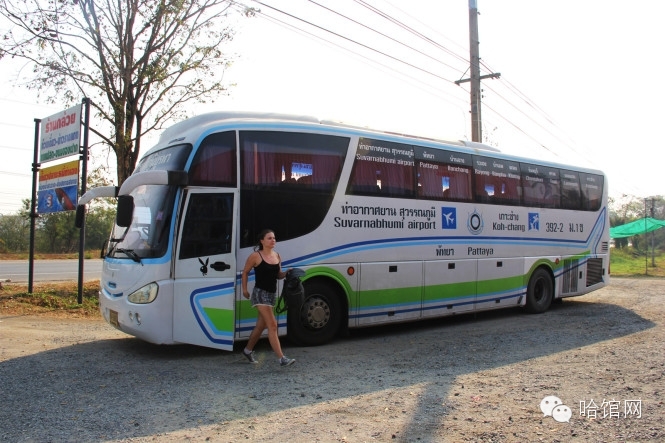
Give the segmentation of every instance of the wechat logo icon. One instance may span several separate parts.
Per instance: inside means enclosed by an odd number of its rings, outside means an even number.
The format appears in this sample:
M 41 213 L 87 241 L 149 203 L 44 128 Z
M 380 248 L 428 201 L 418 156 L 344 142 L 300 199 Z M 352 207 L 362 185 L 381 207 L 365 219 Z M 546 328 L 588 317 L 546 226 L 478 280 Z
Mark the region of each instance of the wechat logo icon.
M 541 400 L 540 407 L 541 411 L 543 412 L 544 416 L 552 416 L 554 420 L 561 423 L 564 422 L 569 422 L 572 415 L 572 411 L 568 406 L 564 405 L 561 399 L 555 396 L 547 396 Z

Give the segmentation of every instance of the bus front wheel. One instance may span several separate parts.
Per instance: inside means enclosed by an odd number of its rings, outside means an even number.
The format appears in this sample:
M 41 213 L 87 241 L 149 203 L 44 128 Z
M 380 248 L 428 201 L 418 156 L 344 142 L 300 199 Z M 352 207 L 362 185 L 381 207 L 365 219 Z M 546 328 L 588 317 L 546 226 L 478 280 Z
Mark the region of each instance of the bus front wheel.
M 337 293 L 324 283 L 316 282 L 308 285 L 305 281 L 305 300 L 300 309 L 290 309 L 287 315 L 288 337 L 294 344 L 302 346 L 312 346 L 324 344 L 332 340 L 338 332 L 342 317 L 340 300 Z
M 553 280 L 551 274 L 546 270 L 542 268 L 539 268 L 535 270 L 530 279 L 527 287 L 526 302 L 526 311 L 532 313 L 541 313 L 546 311 L 552 303 L 554 290 Z

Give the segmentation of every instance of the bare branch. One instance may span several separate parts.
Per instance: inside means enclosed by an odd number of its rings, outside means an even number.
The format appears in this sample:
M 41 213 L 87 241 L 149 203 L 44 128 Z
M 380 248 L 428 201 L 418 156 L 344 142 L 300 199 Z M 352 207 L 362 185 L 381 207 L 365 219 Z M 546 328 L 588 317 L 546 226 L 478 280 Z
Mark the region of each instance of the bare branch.
M 49 102 L 70 105 L 86 97 L 91 99 L 96 119 L 104 123 L 91 128 L 116 154 L 119 185 L 133 171 L 139 155 L 141 138 L 151 131 L 161 128 L 166 121 L 184 116 L 188 105 L 199 103 L 226 93 L 229 87 L 222 82 L 222 74 L 233 59 L 220 49 L 233 38 L 232 19 L 244 15 L 231 0 L 81 0 L 77 1 L 13 0 L 0 0 L 0 13 L 9 25 L 8 29 L 0 31 L 0 57 L 21 57 L 33 65 L 33 75 L 27 87 L 33 88 Z

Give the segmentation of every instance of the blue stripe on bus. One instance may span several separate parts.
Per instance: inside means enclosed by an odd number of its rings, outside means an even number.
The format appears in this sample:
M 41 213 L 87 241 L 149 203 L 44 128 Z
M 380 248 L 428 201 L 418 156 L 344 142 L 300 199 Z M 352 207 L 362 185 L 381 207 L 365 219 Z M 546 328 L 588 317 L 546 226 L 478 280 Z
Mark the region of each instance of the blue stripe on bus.
M 202 309 L 198 300 L 197 295 L 219 289 L 233 289 L 235 283 L 225 283 L 225 284 L 198 289 L 192 292 L 190 296 L 190 304 L 195 317 L 200 327 L 200 328 L 209 340 L 214 343 L 226 345 L 233 345 L 233 331 L 229 333 L 224 333 L 225 336 L 230 336 L 230 339 L 213 337 L 209 332 L 199 314 L 198 308 Z M 215 329 L 212 326 L 211 324 L 211 329 Z
M 405 309 L 393 309 L 393 305 L 386 306 L 382 306 L 381 309 L 373 312 L 348 315 L 350 319 L 359 319 L 375 317 L 384 317 L 389 314 L 404 314 L 412 312 L 423 311 L 422 312 L 440 309 L 448 309 L 449 306 L 454 307 L 463 306 L 491 302 L 498 300 L 506 300 L 518 298 L 524 296 L 525 292 L 497 297 L 496 296 L 482 299 L 475 299 L 462 302 L 457 302 L 453 303 L 447 302 L 435 305 L 426 304 L 423 306 L 417 305 L 416 307 Z
M 284 261 L 283 264 L 292 266 L 314 264 L 323 259 L 342 256 L 354 252 L 359 252 L 404 246 L 439 245 L 443 243 L 447 245 L 464 244 L 464 245 L 479 244 L 537 246 L 552 246 L 557 247 L 576 246 L 591 249 L 591 242 L 595 243 L 594 248 L 598 248 L 598 244 L 602 239 L 602 230 L 605 225 L 605 207 L 601 212 L 595 224 L 588 237 L 584 240 L 548 239 L 543 237 L 535 238 L 513 237 L 487 237 L 467 236 L 445 236 L 383 239 L 363 241 L 345 244 Z

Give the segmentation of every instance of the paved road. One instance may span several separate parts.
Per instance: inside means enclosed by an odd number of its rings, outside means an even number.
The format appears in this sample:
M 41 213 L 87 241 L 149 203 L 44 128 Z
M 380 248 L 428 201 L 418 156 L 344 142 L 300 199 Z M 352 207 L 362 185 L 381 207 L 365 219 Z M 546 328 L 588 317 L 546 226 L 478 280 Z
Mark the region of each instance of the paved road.
M 34 267 L 33 282 L 58 281 L 78 281 L 78 269 L 79 263 L 78 259 L 69 259 L 67 260 L 35 260 Z M 29 265 L 28 260 L 0 260 L 0 282 L 9 281 L 19 283 L 28 283 Z M 84 262 L 84 281 L 99 279 L 101 275 L 102 263 L 102 259 L 86 259 Z

